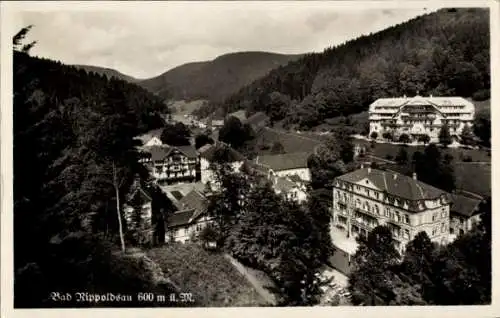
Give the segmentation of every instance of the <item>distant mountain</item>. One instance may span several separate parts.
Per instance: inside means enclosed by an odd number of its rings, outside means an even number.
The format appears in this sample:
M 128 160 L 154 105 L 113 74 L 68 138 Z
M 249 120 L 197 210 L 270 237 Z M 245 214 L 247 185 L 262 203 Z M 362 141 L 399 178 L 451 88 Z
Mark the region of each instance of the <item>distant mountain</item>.
M 109 79 L 113 77 L 123 80 L 130 83 L 136 83 L 140 80 L 130 76 L 124 74 L 116 70 L 109 68 L 95 66 L 87 65 L 73 65 L 78 68 L 83 69 L 88 72 L 92 72 L 96 73 L 100 75 L 104 75 Z
M 301 57 L 301 55 L 288 55 L 265 52 L 238 52 L 220 56 L 211 61 L 207 61 L 185 64 L 172 69 L 156 77 L 138 82 L 138 84 L 163 98 L 170 98 L 176 100 L 184 100 L 188 101 L 201 99 L 213 101 L 221 101 L 230 95 L 235 93 L 244 86 L 265 75 L 271 70 L 286 64 Z
M 490 43 L 489 10 L 478 8 L 449 8 L 424 15 L 376 33 L 362 36 L 335 47 L 326 48 L 322 53 L 308 54 L 272 71 L 244 87 L 221 103 L 210 103 L 196 111 L 197 115 L 203 117 L 215 111 L 233 112 L 241 108 L 251 113 L 265 111 L 275 123 L 281 121 L 285 127 L 297 127 L 303 130 L 320 125 L 328 119 L 366 111 L 370 103 L 382 97 L 425 95 L 470 97 L 476 100 L 484 99 L 490 95 Z

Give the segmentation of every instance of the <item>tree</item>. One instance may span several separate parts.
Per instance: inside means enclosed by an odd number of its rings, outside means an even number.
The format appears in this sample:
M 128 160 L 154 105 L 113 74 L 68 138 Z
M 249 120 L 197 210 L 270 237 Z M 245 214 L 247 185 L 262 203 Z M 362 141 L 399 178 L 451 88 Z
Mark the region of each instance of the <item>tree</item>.
M 195 146 L 197 150 L 207 144 L 214 144 L 214 142 L 212 138 L 205 134 L 200 134 L 195 137 Z
M 276 154 L 281 154 L 285 153 L 285 150 L 283 146 L 279 141 L 275 141 L 271 147 L 271 153 Z
M 378 135 L 378 133 L 374 131 L 370 134 L 370 138 L 373 139 L 377 139 Z
M 448 124 L 445 122 L 442 126 L 439 133 L 439 142 L 445 147 L 446 147 L 452 143 L 452 140 Z
M 190 136 L 191 134 L 188 128 L 183 124 L 183 123 L 179 122 L 174 124 L 166 124 L 164 128 L 160 137 L 163 143 L 172 146 L 181 146 L 190 145 Z
M 399 147 L 398 153 L 395 158 L 395 159 L 398 164 L 403 165 L 407 163 L 408 161 L 408 154 L 405 148 L 406 147 Z
M 351 293 L 354 304 L 364 304 L 369 305 L 388 304 L 397 297 L 392 284 L 395 280 L 395 268 L 399 262 L 400 256 L 393 244 L 392 233 L 388 227 L 382 226 L 378 226 L 369 233 L 367 238 L 360 237 L 358 249 L 353 257 L 352 271 L 349 275 L 349 289 Z
M 462 144 L 467 145 L 472 145 L 474 141 L 474 136 L 471 128 L 467 125 L 465 125 L 462 130 L 460 138 L 461 138 Z
M 32 29 L 33 25 L 29 25 L 29 26 L 22 28 L 19 32 L 14 35 L 13 40 L 13 47 L 15 51 L 19 51 L 27 54 L 36 43 L 36 41 L 31 42 L 27 44 L 22 44 L 22 42 L 31 29 Z
M 437 251 L 436 246 L 430 240 L 425 231 L 421 231 L 407 245 L 403 261 L 401 265 L 402 272 L 406 275 L 417 288 L 418 293 L 427 295 L 430 291 L 425 289 L 431 289 L 432 269 L 433 263 L 435 259 Z
M 122 185 L 120 181 L 118 179 L 118 174 L 115 162 L 112 163 L 113 175 L 113 186 L 115 190 L 116 202 L 116 207 L 118 223 L 119 233 L 120 240 L 122 253 L 126 252 L 125 251 L 125 244 L 123 230 L 121 213 L 120 196 L 119 190 Z
M 489 114 L 483 114 L 479 113 L 476 117 L 474 121 L 474 134 L 480 138 L 484 146 L 488 147 L 490 146 L 491 136 L 491 120 L 489 116 Z
M 238 149 L 242 147 L 246 141 L 247 141 L 251 138 L 249 134 L 248 128 L 245 127 L 237 117 L 230 116 L 225 122 L 223 127 L 219 130 L 219 140 L 228 144 L 232 146 L 233 148 Z
M 410 138 L 408 134 L 403 134 L 405 133 L 401 134 L 399 138 L 399 142 L 404 143 L 408 143 L 410 142 Z

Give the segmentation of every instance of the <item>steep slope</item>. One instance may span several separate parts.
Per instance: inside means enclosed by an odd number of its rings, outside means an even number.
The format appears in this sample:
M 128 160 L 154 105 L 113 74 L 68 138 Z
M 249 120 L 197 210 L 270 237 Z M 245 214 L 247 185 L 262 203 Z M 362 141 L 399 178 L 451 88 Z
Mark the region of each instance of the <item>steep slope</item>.
M 125 81 L 129 83 L 135 83 L 139 81 L 141 81 L 140 80 L 130 76 L 124 74 L 114 69 L 95 66 L 87 65 L 73 65 L 77 68 L 82 69 L 88 72 L 92 72 L 96 73 L 100 75 L 105 75 L 109 80 L 113 77 Z
M 418 17 L 380 32 L 357 38 L 336 47 L 328 48 L 322 53 L 310 54 L 272 71 L 267 75 L 244 87 L 221 103 L 213 103 L 198 111 L 198 115 L 205 116 L 217 109 L 222 109 L 226 112 L 232 112 L 239 109 L 246 109 L 251 113 L 264 110 L 274 122 L 285 119 L 285 125 L 298 125 L 304 130 L 321 124 L 325 119 L 362 112 L 377 98 L 384 97 L 421 94 L 431 94 L 444 96 L 457 95 L 468 97 L 487 95 L 490 88 L 489 23 L 489 9 L 461 8 L 459 9 L 444 9 Z
M 156 77 L 138 82 L 140 85 L 163 98 L 171 98 L 177 100 L 186 100 L 205 99 L 213 101 L 219 101 L 236 92 L 242 87 L 249 84 L 256 79 L 265 75 L 273 69 L 299 58 L 301 55 L 288 55 L 264 52 L 239 52 L 220 56 L 211 61 L 198 62 L 185 64 L 170 70 Z

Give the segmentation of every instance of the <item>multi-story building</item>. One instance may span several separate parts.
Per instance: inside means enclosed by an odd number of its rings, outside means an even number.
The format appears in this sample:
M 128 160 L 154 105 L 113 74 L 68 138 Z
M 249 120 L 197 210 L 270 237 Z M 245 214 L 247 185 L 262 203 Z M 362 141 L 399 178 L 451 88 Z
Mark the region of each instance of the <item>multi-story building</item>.
M 392 230 L 395 246 L 400 252 L 404 251 L 406 244 L 415 237 L 417 233 L 425 231 L 432 241 L 445 245 L 448 241 L 450 213 L 450 200 L 448 194 L 444 191 L 417 180 L 415 173 L 412 178 L 398 173 L 369 168 L 362 168 L 338 177 L 334 180 L 332 218 L 332 231 L 341 232 L 349 239 L 359 235 L 367 235 L 375 226 L 386 225 Z
M 193 146 L 179 146 L 175 147 L 166 145 L 146 147 L 142 149 L 140 162 L 144 164 L 150 171 L 153 178 L 160 184 L 173 184 L 181 182 L 194 182 L 199 181 L 201 177 L 200 166 L 200 159 L 199 154 Z
M 370 136 L 376 131 L 378 138 L 382 138 L 383 134 L 387 132 L 392 134 L 396 138 L 402 134 L 406 134 L 412 139 L 417 139 L 423 135 L 428 135 L 433 142 L 438 140 L 440 130 L 444 123 L 448 125 L 452 138 L 458 140 L 462 131 L 465 126 L 471 127 L 473 123 L 475 112 L 475 105 L 461 97 L 423 97 L 418 95 L 413 97 L 385 98 L 381 98 L 372 103 L 369 108 Z
M 454 193 L 450 195 L 452 202 L 450 210 L 450 236 L 453 238 L 460 235 L 465 233 L 471 230 L 475 224 L 479 223 L 481 219 L 480 205 L 484 198 L 466 196 L 458 193 Z
M 290 153 L 270 155 L 257 156 L 253 163 L 269 169 L 269 178 L 276 176 L 280 177 L 293 176 L 299 176 L 303 180 L 307 182 L 311 180 L 311 177 L 307 162 L 311 153 L 307 152 L 299 152 L 295 153 Z

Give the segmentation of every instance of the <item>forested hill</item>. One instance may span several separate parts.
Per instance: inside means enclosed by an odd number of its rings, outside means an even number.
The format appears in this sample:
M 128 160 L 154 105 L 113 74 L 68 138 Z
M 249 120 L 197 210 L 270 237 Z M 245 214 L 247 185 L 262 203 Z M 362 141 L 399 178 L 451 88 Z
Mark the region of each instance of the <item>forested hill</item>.
M 222 107 L 226 113 L 245 108 L 251 113 L 260 110 L 267 112 L 275 122 L 286 118 L 286 124 L 297 124 L 306 129 L 317 125 L 327 118 L 356 113 L 366 110 L 369 104 L 378 98 L 385 97 L 420 94 L 447 95 L 456 95 L 481 99 L 489 98 L 490 79 L 489 32 L 489 9 L 461 9 L 443 9 L 411 20 L 374 34 L 364 36 L 335 47 L 327 48 L 323 53 L 309 54 L 295 61 L 271 71 L 268 75 L 253 82 L 228 98 L 222 103 L 213 103 L 197 112 L 200 116 L 204 116 Z
M 300 55 L 288 55 L 265 52 L 239 52 L 220 56 L 211 61 L 198 62 L 185 64 L 170 70 L 156 77 L 139 82 L 140 85 L 163 98 L 171 98 L 175 100 L 192 100 L 203 99 L 220 102 L 230 95 L 238 91 L 242 87 L 263 76 L 273 69 L 287 63 L 300 57 Z
M 13 86 L 14 96 L 13 111 L 14 219 L 15 306 L 65 306 L 51 302 L 47 295 L 55 291 L 133 292 L 133 284 L 146 283 L 137 275 L 142 271 L 126 260 L 117 260 L 109 247 L 105 247 L 105 242 L 117 242 L 116 185 L 122 201 L 136 173 L 144 175 L 136 159 L 133 137 L 150 129 L 162 127 L 164 123 L 158 113 L 166 111 L 164 103 L 160 99 L 138 86 L 114 79 L 108 80 L 104 75 L 88 74 L 83 70 L 46 59 L 35 58 L 15 50 L 13 68 Z
M 82 69 L 88 72 L 92 72 L 96 73 L 100 75 L 105 75 L 110 80 L 113 76 L 117 79 L 125 81 L 131 83 L 135 83 L 140 81 L 140 79 L 137 79 L 133 77 L 126 75 L 116 70 L 109 68 L 95 66 L 87 65 L 73 65 L 76 67 L 80 69 Z

